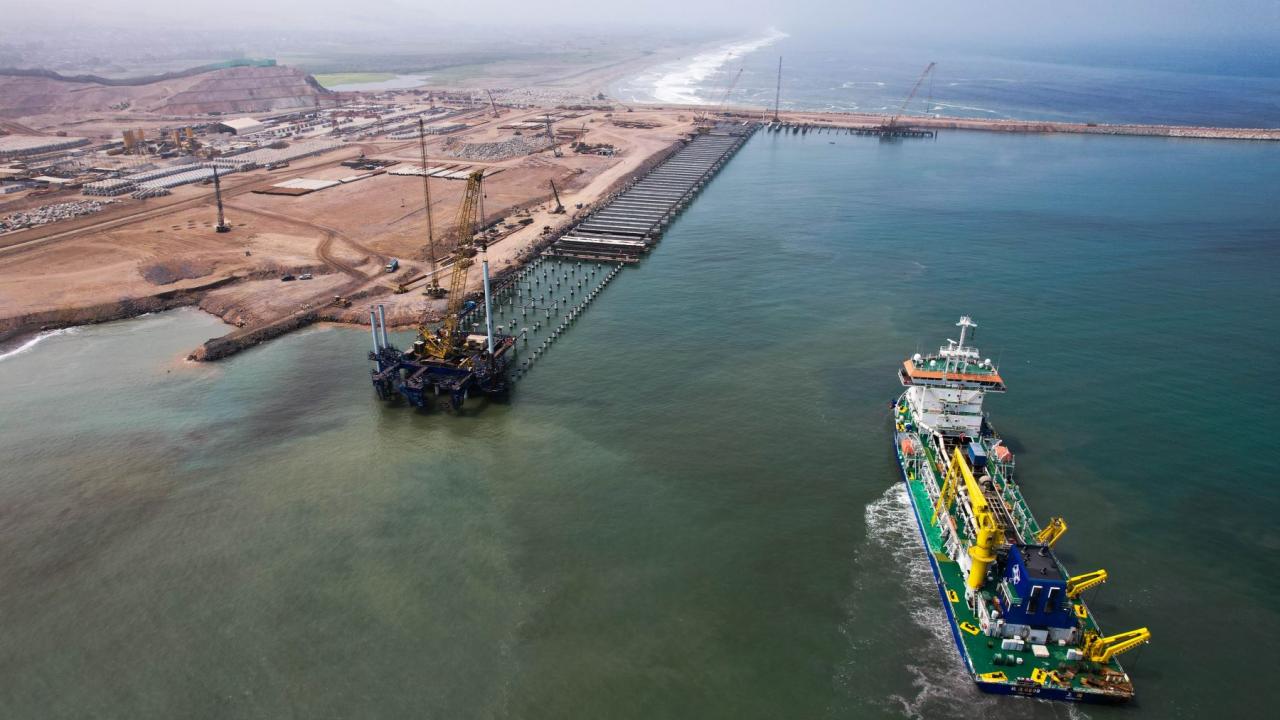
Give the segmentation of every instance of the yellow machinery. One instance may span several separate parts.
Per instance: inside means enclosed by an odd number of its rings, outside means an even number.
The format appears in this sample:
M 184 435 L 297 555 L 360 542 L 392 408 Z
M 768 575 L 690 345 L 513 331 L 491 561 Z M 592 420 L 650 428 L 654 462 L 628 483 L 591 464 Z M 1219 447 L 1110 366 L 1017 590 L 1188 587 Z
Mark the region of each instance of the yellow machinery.
M 1105 569 L 1070 577 L 1068 580 L 1066 593 L 1069 598 L 1076 598 L 1085 591 L 1107 581 L 1108 575 Z
M 1064 535 L 1068 527 L 1063 518 L 1059 517 L 1055 517 L 1050 520 L 1048 524 L 1037 533 L 1036 538 L 1039 543 L 1051 546 Z
M 429 357 L 443 360 L 453 357 L 461 347 L 455 336 L 460 320 L 459 316 L 464 299 L 467 275 L 475 254 L 474 237 L 478 223 L 482 216 L 481 207 L 482 203 L 484 170 L 480 168 L 469 175 L 459 211 L 456 227 L 457 245 L 453 253 L 448 303 L 443 325 L 435 332 L 424 326 L 419 328 L 419 339 L 424 342 L 424 354 Z
M 1107 637 L 1103 637 L 1095 633 L 1087 633 L 1084 640 L 1083 652 L 1086 658 L 1092 662 L 1105 663 L 1111 660 L 1114 656 L 1146 643 L 1151 639 L 1151 633 L 1146 627 Z
M 972 562 L 966 584 L 970 590 L 979 590 L 985 581 L 987 568 L 995 559 L 995 548 L 1001 537 L 1001 531 L 993 513 L 989 510 L 986 499 L 960 450 L 956 448 L 953 452 L 944 483 L 932 520 L 936 524 L 940 511 L 954 500 L 959 482 L 963 480 L 969 505 L 976 525 L 975 531 L 976 541 L 968 550 Z

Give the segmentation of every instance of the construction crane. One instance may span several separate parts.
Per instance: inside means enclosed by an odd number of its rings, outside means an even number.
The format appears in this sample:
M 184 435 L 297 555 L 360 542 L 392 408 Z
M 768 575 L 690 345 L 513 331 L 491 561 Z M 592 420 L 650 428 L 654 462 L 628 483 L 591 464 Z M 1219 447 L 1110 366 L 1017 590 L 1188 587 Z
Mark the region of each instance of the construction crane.
M 425 123 L 420 115 L 418 121 L 420 153 L 420 158 L 422 169 L 422 180 L 426 218 L 429 266 L 428 272 L 429 280 L 425 293 L 428 297 L 438 298 L 443 295 L 443 290 L 439 285 L 436 275 L 437 269 L 437 253 L 433 230 L 433 220 L 429 187 L 428 170 L 428 165 L 425 142 Z M 400 292 L 404 292 L 406 288 L 402 284 Z
M 1064 519 L 1060 517 L 1053 517 L 1047 525 L 1038 532 L 1036 536 L 1037 542 L 1047 545 L 1051 547 L 1068 529 Z
M 705 131 L 708 127 L 711 113 L 717 115 L 723 112 L 729 97 L 736 85 L 743 72 L 744 68 L 740 67 L 729 83 L 719 101 L 712 112 L 703 111 L 695 116 L 695 121 L 699 126 L 699 131 Z
M 1089 589 L 1106 582 L 1108 578 L 1108 573 L 1104 568 L 1096 571 L 1075 576 L 1068 578 L 1066 593 L 1068 598 L 1076 598 Z
M 773 122 L 777 123 L 780 122 L 779 114 L 782 66 L 782 56 L 780 56 L 778 61 L 777 82 L 775 96 L 775 110 L 773 116 Z
M 1096 633 L 1090 632 L 1085 635 L 1082 652 L 1088 660 L 1098 663 L 1106 663 L 1117 655 L 1149 642 L 1151 638 L 1151 633 L 1146 627 L 1107 637 L 1103 637 Z
M 546 128 L 546 133 L 548 138 L 551 142 L 554 156 L 558 158 L 563 157 L 563 153 L 557 141 L 552 128 L 552 121 L 549 115 L 544 117 Z
M 419 340 L 423 343 L 422 353 L 427 357 L 443 360 L 454 358 L 461 350 L 463 345 L 457 335 L 464 298 L 468 270 L 476 253 L 475 234 L 482 215 L 481 210 L 484 170 L 480 169 L 470 173 L 460 206 L 455 228 L 457 243 L 453 256 L 449 288 L 449 298 L 443 324 L 434 331 L 424 325 L 419 328 Z
M 566 211 L 563 205 L 553 180 L 549 180 L 551 189 L 552 189 L 555 200 L 555 208 L 549 212 L 553 214 L 562 214 Z
M 890 118 L 888 122 L 880 128 L 883 131 L 890 131 L 894 130 L 905 113 L 910 102 L 914 98 L 924 81 L 936 66 L 936 62 L 930 62 L 926 67 L 916 82 L 913 86 L 896 114 Z
M 218 168 L 215 164 L 213 170 L 213 180 L 217 210 L 217 223 L 214 230 L 218 233 L 225 233 L 230 232 L 231 227 L 225 220 Z
M 496 105 L 492 91 L 486 89 L 486 92 L 489 98 L 491 105 L 493 116 L 495 118 L 499 118 L 500 114 Z

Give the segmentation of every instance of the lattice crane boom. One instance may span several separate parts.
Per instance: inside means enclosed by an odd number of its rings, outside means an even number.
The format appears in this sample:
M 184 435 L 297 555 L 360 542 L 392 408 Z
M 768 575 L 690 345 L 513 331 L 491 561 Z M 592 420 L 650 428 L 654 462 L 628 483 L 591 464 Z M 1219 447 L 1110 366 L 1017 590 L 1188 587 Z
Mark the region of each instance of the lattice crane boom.
M 890 128 L 895 127 L 906 111 L 907 107 L 918 91 L 924 81 L 936 66 L 936 62 L 930 62 L 926 67 L 912 88 L 896 114 L 891 118 L 887 124 Z
M 452 356 L 460 348 L 455 335 L 460 322 L 460 314 L 464 300 L 468 271 L 476 251 L 474 240 L 477 227 L 480 221 L 479 217 L 482 200 L 484 170 L 480 169 L 470 173 L 459 209 L 455 230 L 457 245 L 453 253 L 453 262 L 450 273 L 449 296 L 446 312 L 442 326 L 434 332 L 424 326 L 419 331 L 420 338 L 425 342 L 425 351 L 429 356 L 442 359 Z

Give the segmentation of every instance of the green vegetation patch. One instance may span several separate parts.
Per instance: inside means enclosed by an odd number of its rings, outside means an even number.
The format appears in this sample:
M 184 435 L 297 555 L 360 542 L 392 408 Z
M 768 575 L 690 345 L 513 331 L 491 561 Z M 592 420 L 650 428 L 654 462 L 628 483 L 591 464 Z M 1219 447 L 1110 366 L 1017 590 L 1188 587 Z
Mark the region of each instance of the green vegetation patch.
M 356 72 L 350 73 L 335 73 L 314 75 L 316 81 L 326 88 L 352 84 L 381 82 L 393 79 L 397 75 L 390 73 Z

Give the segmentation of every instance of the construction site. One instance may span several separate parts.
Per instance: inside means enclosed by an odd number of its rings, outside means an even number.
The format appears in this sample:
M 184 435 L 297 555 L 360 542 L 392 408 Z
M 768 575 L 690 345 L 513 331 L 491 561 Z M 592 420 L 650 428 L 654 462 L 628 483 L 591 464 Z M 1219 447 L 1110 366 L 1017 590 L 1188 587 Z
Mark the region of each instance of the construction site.
M 68 82 L 40 77 L 0 78 L 0 97 L 17 87 L 33 115 L 2 120 L 0 138 L 0 343 L 41 330 L 116 319 L 183 305 L 194 305 L 228 323 L 228 332 L 190 350 L 190 360 L 216 360 L 316 321 L 372 325 L 374 386 L 379 396 L 426 407 L 429 396 L 444 395 L 455 408 L 470 394 L 501 395 L 554 343 L 621 268 L 641 262 L 676 215 L 757 130 L 775 134 L 843 133 L 878 137 L 883 142 L 936 137 L 940 129 L 1239 137 L 1243 131 L 988 121 L 930 117 L 911 110 L 935 65 L 928 64 L 893 115 L 780 112 L 784 76 L 780 59 L 772 107 L 740 108 L 732 102 L 739 69 L 713 104 L 696 107 L 632 107 L 604 100 L 554 105 L 503 102 L 511 92 L 410 90 L 335 94 L 274 63 L 251 63 L 182 78 L 175 97 L 146 84 L 57 95 Z M 115 107 L 146 101 L 152 107 L 112 124 L 106 115 L 82 121 L 79 105 L 57 114 L 72 99 Z M 392 348 L 386 329 L 416 329 L 412 347 Z M 243 97 L 254 82 L 278 89 L 267 98 L 216 100 Z

